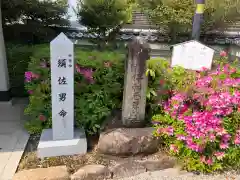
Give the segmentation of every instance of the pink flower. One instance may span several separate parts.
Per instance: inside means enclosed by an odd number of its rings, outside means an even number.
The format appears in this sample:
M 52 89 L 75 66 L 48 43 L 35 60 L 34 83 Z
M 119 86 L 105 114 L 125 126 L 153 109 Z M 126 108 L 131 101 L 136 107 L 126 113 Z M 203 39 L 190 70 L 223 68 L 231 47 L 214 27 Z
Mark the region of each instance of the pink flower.
M 26 72 L 25 73 L 25 81 L 27 82 L 31 82 L 32 80 L 33 79 L 37 79 L 41 76 L 38 74 L 36 74 L 30 71 Z
M 28 90 L 28 94 L 33 94 L 33 90 Z
M 75 66 L 77 72 L 80 73 L 81 71 L 81 69 L 79 65 L 77 63 Z
M 206 163 L 206 157 L 204 156 L 200 156 L 200 160 L 202 163 Z
M 230 74 L 236 73 L 237 69 L 235 68 L 233 68 L 230 70 Z
M 26 73 L 25 71 L 25 81 L 27 82 L 31 82 L 32 78 L 32 72 L 31 71 L 27 71 Z
M 78 65 L 75 66 L 77 72 L 83 75 L 90 83 L 94 83 L 93 75 L 94 71 L 93 72 L 92 68 L 85 68 L 81 67 Z
M 170 126 L 166 128 L 159 128 L 158 131 L 159 134 L 163 133 L 168 135 L 171 136 L 172 136 L 174 131 L 173 127 Z
M 45 62 L 41 62 L 40 65 L 42 68 L 46 68 L 47 67 L 47 63 Z
M 104 62 L 104 67 L 108 68 L 112 66 L 112 63 L 110 62 Z
M 183 135 L 176 135 L 177 139 L 180 140 L 186 140 L 186 137 Z
M 221 57 L 226 57 L 227 55 L 226 51 L 221 51 L 220 54 Z
M 211 164 L 212 166 L 213 162 L 212 158 L 208 158 L 206 161 L 206 164 L 210 166 Z
M 231 135 L 229 134 L 224 134 L 221 139 L 223 142 L 227 142 L 231 139 Z
M 216 137 L 215 135 L 211 133 L 209 136 L 210 141 L 213 142 L 215 141 Z
M 170 151 L 173 151 L 174 153 L 178 153 L 179 151 L 178 147 L 176 145 L 172 144 L 170 146 Z
M 194 151 L 198 152 L 202 152 L 204 149 L 202 146 L 195 143 L 189 143 L 191 144 L 187 144 L 188 148 Z
M 236 145 L 240 145 L 240 137 L 238 136 L 236 136 L 234 140 L 234 144 Z
M 203 67 L 202 67 L 200 71 L 207 71 L 208 69 L 209 68 Z
M 184 94 L 178 93 L 179 94 L 175 94 L 171 99 L 171 101 L 175 101 L 180 102 L 184 101 L 186 97 Z
M 157 131 L 158 134 L 160 134 L 164 131 L 162 131 L 163 129 L 162 128 L 158 128 Z
M 227 133 L 225 129 L 223 128 L 218 128 L 216 129 L 217 135 L 219 135 L 221 136 Z
M 220 145 L 220 149 L 227 149 L 229 146 L 230 145 L 226 142 L 221 142 Z
M 162 79 L 159 81 L 160 85 L 162 85 L 166 82 Z
M 36 74 L 32 73 L 32 78 L 35 79 L 39 79 L 40 75 L 38 74 Z
M 214 157 L 215 155 L 218 160 L 222 160 L 224 158 L 225 154 L 224 152 L 215 152 L 214 155 Z
M 44 122 L 45 120 L 46 122 L 46 117 L 43 115 L 39 115 L 39 120 Z
M 168 134 L 168 135 L 172 136 L 174 132 L 174 131 L 173 127 L 169 126 L 166 130 L 166 131 Z

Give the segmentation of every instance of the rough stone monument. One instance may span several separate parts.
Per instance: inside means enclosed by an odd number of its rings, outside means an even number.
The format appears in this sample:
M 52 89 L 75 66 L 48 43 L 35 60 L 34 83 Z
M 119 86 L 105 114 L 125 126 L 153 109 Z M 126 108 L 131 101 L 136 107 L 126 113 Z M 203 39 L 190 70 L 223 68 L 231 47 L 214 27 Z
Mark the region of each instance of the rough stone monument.
M 40 158 L 56 156 L 67 155 L 82 154 L 86 153 L 87 149 L 87 143 L 85 134 L 84 130 L 80 129 L 74 129 L 74 67 L 74 46 L 71 40 L 69 40 L 66 36 L 62 33 L 50 43 L 51 67 L 51 71 L 52 111 L 52 129 L 47 129 L 43 130 L 40 141 L 38 147 L 38 157 Z
M 149 51 L 150 49 L 148 44 L 143 38 L 139 37 L 135 37 L 132 42 L 129 43 L 128 50 L 128 55 L 125 64 L 125 73 L 124 88 L 124 92 L 122 112 L 122 122 L 125 127 L 141 127 L 144 125 L 145 117 L 146 100 L 147 82 L 148 84 L 146 73 L 146 61 L 150 58 Z

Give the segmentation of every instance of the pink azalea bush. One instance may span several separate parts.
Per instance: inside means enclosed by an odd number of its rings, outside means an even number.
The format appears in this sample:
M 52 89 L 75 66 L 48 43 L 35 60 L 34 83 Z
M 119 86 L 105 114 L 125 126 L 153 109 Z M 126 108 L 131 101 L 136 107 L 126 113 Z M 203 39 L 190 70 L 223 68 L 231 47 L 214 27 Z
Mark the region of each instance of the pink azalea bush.
M 172 69 L 171 75 L 168 78 L 175 82 L 175 87 L 184 87 L 185 90 L 173 87 L 173 94 L 165 101 L 158 104 L 162 107 L 163 113 L 155 115 L 152 118 L 156 128 L 155 135 L 164 138 L 166 145 L 168 145 L 171 154 L 176 156 L 183 161 L 186 169 L 194 171 L 209 172 L 226 168 L 230 166 L 237 167 L 240 165 L 240 70 L 234 66 L 227 63 L 220 63 L 217 67 L 210 71 L 203 68 L 202 71 L 189 73 L 185 70 L 185 74 L 191 75 L 189 83 L 184 78 L 184 81 L 175 81 L 179 77 L 174 77 L 177 71 L 183 71 L 176 68 Z M 221 53 L 221 56 L 225 56 L 225 53 Z

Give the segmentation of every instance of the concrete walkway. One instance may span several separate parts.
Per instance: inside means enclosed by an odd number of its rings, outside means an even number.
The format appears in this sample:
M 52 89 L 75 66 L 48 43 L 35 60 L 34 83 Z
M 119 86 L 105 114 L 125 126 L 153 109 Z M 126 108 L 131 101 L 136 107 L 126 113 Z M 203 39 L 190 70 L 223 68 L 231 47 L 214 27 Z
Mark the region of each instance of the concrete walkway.
M 28 102 L 24 99 L 15 99 L 10 103 L 0 103 L 0 180 L 12 180 L 14 174 L 18 166 L 18 164 L 21 158 L 28 140 L 29 138 L 29 134 L 24 130 L 23 126 L 24 122 L 24 118 L 23 114 L 24 108 L 27 103 Z

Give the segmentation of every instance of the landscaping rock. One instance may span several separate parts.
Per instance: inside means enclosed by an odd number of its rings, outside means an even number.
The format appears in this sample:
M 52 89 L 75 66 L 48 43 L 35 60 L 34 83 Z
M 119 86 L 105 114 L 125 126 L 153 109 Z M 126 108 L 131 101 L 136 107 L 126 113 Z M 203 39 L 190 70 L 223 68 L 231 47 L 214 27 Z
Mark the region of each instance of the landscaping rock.
M 60 166 L 56 167 L 42 168 L 28 170 L 24 170 L 17 173 L 15 175 L 13 179 L 14 180 L 70 180 L 70 176 L 69 174 L 66 166 Z
M 87 165 L 81 168 L 75 173 L 71 176 L 71 180 L 104 180 L 104 178 L 106 178 L 110 176 L 110 172 L 107 167 L 106 167 L 102 165 Z
M 117 162 L 115 166 L 113 166 L 110 170 L 114 179 L 128 177 L 134 176 L 145 172 L 148 171 L 153 171 L 166 169 L 174 167 L 175 163 L 176 162 L 174 158 L 168 157 L 163 155 L 163 158 L 157 159 L 137 159 L 133 157 L 130 157 L 128 158 Z
M 127 129 L 123 128 L 119 128 L 111 131 L 101 133 L 100 136 L 98 144 L 98 151 L 103 154 L 118 155 L 128 155 L 145 154 L 149 154 L 154 153 L 158 150 L 159 142 L 160 144 L 159 139 L 153 136 L 153 128 L 129 128 Z
M 138 160 L 137 162 L 139 163 L 146 168 L 147 171 L 154 171 L 166 169 L 171 168 L 173 168 L 176 163 L 176 159 L 169 157 L 163 157 L 162 159 L 152 160 L 147 160 L 149 159 L 143 160 Z
M 111 172 L 113 176 L 112 178 L 114 179 L 121 178 L 129 177 L 133 176 L 146 172 L 146 168 L 140 163 L 133 160 L 133 161 L 130 160 L 126 162 L 119 162 L 119 164 L 115 165 L 111 170 Z

